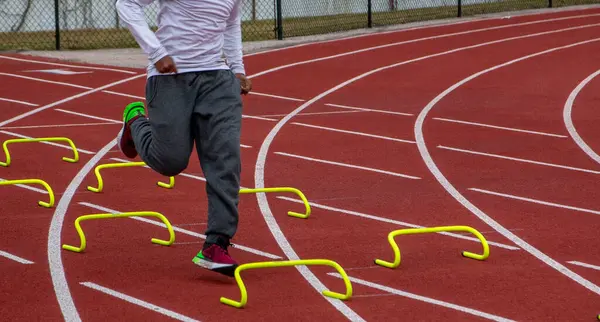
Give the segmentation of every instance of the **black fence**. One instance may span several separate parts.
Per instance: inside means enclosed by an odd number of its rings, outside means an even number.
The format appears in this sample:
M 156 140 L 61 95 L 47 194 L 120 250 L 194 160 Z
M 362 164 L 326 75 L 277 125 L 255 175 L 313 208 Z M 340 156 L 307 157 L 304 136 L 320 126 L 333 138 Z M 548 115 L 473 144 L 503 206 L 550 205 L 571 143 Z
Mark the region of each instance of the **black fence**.
M 499 12 L 589 4 L 599 4 L 600 0 L 243 0 L 243 23 L 242 31 L 244 41 L 252 41 L 280 39 L 399 24 L 428 20 L 441 19 Z M 119 20 L 115 7 L 115 0 L 0 0 L 0 50 L 34 50 L 118 48 L 137 47 L 136 42 Z M 158 1 L 144 9 L 149 26 L 154 27 L 158 10 Z

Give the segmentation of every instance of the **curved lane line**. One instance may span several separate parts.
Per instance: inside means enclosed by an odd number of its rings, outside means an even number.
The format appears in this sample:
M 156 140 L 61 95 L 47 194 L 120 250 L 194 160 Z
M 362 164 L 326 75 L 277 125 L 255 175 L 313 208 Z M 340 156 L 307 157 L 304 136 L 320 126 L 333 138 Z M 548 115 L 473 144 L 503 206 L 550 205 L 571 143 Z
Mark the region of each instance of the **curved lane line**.
M 507 38 L 454 49 L 438 53 L 420 57 L 381 67 L 362 74 L 346 81 L 312 98 L 291 112 L 277 123 L 269 133 L 261 145 L 257 159 L 255 169 L 255 184 L 257 188 L 265 188 L 265 168 L 267 156 L 270 147 L 275 137 L 283 127 L 290 119 L 310 106 L 328 95 L 354 82 L 381 71 L 416 62 L 461 51 L 514 40 L 521 39 L 579 29 L 598 25 L 595 25 L 575 27 Z M 271 211 L 267 198 L 263 193 L 256 194 L 258 203 L 266 223 L 279 246 L 290 260 L 295 260 L 300 259 L 283 233 Z M 326 289 L 320 280 L 307 267 L 296 267 L 303 276 L 316 290 L 320 292 Z M 327 298 L 335 307 L 347 317 L 352 320 L 358 318 L 350 308 L 343 303 Z M 561 266 L 563 268 L 568 271 L 567 267 Z M 592 288 L 597 286 L 591 284 Z M 506 232 L 511 233 L 502 227 Z M 529 245 L 523 242 L 522 244 Z
M 424 108 L 417 118 L 414 128 L 414 132 L 420 154 L 426 165 L 430 171 L 444 188 L 449 193 L 462 205 L 469 210 L 480 219 L 507 238 L 538 259 L 589 290 L 600 295 L 600 287 L 582 277 L 540 251 L 501 225 L 474 205 L 457 190 L 441 172 L 432 158 L 426 146 L 423 133 L 423 124 L 429 113 L 437 103 L 454 90 L 473 79 L 485 74 L 510 65 L 529 59 L 557 51 L 591 43 L 600 41 L 600 37 L 588 40 L 579 42 L 564 46 L 556 47 L 518 58 L 486 69 L 472 75 L 453 85 L 437 96 L 428 104 Z
M 81 321 L 71 295 L 66 277 L 62 260 L 61 236 L 64 220 L 71 201 L 75 193 L 87 175 L 95 166 L 116 144 L 116 139 L 104 147 L 86 163 L 70 183 L 66 189 L 57 206 L 51 221 L 48 238 L 48 257 L 51 275 L 55 291 L 61 310 L 66 321 Z
M 590 75 L 579 84 L 572 92 L 569 96 L 565 104 L 563 112 L 563 119 L 566 127 L 570 135 L 577 145 L 592 159 L 596 162 L 600 164 L 600 156 L 590 148 L 577 132 L 572 120 L 572 110 L 574 102 L 581 90 L 590 82 L 597 76 L 600 74 L 600 69 L 594 73 Z
M 55 250 L 60 241 L 62 226 L 66 212 L 75 191 L 89 171 L 115 144 L 114 139 L 93 157 L 78 174 L 81 178 L 75 177 L 67 189 L 72 189 L 72 194 L 65 193 L 61 199 L 51 223 L 48 242 L 48 253 L 51 270 L 51 275 L 61 310 L 67 321 L 81 321 L 70 293 L 66 279 L 60 249 Z M 310 100 L 281 120 L 273 129 L 263 143 L 256 165 L 255 178 L 257 187 L 264 188 L 264 166 L 268 149 L 274 137 L 284 124 L 293 116 L 323 97 L 355 81 L 378 71 L 425 59 L 463 50 L 506 41 L 545 34 L 589 27 L 595 25 L 586 25 L 557 31 L 553 31 L 509 38 L 452 50 L 407 61 L 377 69 L 346 82 Z M 258 203 L 271 231 L 279 245 L 290 259 L 299 258 L 281 231 L 272 215 L 264 194 L 257 194 Z M 326 298 L 347 317 L 355 322 L 364 320 L 342 302 L 338 300 Z M 297 267 L 304 277 L 317 289 L 325 290 L 325 287 L 307 267 Z M 572 17 L 564 17 L 562 18 L 543 20 L 543 22 L 568 19 Z M 269 71 L 270 72 L 285 68 L 284 65 Z M 251 76 L 258 76 L 266 73 L 262 72 Z M 510 25 L 516 26 L 521 24 Z
M 248 76 L 248 78 L 253 78 L 292 67 L 342 57 L 356 54 L 395 46 L 426 41 L 470 34 L 488 31 L 504 29 L 523 26 L 573 19 L 579 18 L 600 16 L 600 14 L 591 14 L 589 15 L 572 16 L 531 21 L 527 22 L 489 27 L 445 34 L 441 34 L 413 39 L 392 43 L 370 47 L 323 57 L 291 63 L 274 67 Z

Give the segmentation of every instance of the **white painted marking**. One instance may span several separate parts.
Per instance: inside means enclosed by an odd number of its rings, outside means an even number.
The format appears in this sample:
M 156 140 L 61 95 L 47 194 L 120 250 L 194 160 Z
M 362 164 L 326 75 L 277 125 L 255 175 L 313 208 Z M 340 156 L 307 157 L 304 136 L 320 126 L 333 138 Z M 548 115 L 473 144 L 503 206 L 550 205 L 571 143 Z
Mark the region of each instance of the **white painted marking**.
M 0 72 L 0 76 L 1 75 L 13 77 L 31 80 L 41 82 L 65 86 L 82 89 L 93 89 L 92 87 L 84 86 L 65 82 L 53 81 L 44 79 L 25 76 L 21 75 L 5 73 Z M 103 90 L 100 92 L 104 93 L 120 96 L 138 99 L 145 99 L 144 97 L 113 91 L 107 90 Z
M 324 205 L 312 202 L 309 202 L 309 205 L 314 208 L 327 210 L 344 214 L 378 221 L 392 224 L 404 227 L 417 228 L 425 228 L 427 227 L 382 217 L 367 214 Z M 444 232 L 440 232 L 436 234 L 438 234 L 455 238 L 460 239 L 472 241 L 480 243 L 479 239 L 475 237 L 467 236 L 457 233 Z M 509 250 L 520 250 L 516 247 L 491 241 L 488 240 L 488 244 L 501 248 Z M 302 204 L 302 201 L 290 197 L 278 196 L 278 199 L 286 200 L 292 202 Z
M 179 176 L 182 176 L 197 180 L 206 182 L 206 179 L 203 177 L 185 173 L 180 173 Z M 110 159 L 119 162 L 128 163 L 133 162 L 133 161 L 117 158 L 112 158 Z M 146 165 L 146 166 L 143 167 L 146 168 L 150 169 L 150 167 Z
M 24 105 L 33 106 L 40 106 L 37 104 L 31 103 L 23 101 L 11 99 L 5 98 L 0 97 L 0 101 L 4 101 L 9 102 L 16 103 Z
M 481 189 L 475 188 L 469 188 L 469 190 L 486 194 L 498 196 L 510 199 L 513 199 L 538 204 L 559 208 L 567 209 L 572 210 L 589 213 L 593 214 L 600 215 L 600 211 L 571 206 L 555 203 L 530 198 L 522 197 L 514 195 L 502 193 Z
M 60 109 L 59 110 L 58 108 L 54 110 L 57 111 L 64 113 L 75 115 L 92 119 L 105 121 L 117 124 L 122 124 L 123 122 L 121 121 L 105 118 L 91 115 L 83 113 L 76 112 L 68 110 Z
M 256 92 L 252 91 L 254 92 L 250 92 L 250 94 L 254 95 L 267 97 L 280 99 L 294 101 L 301 102 L 305 101 L 302 99 L 289 97 L 271 94 Z M 251 78 L 251 76 L 248 77 Z
M 522 23 L 510 24 L 499 26 L 489 27 L 458 32 L 413 39 L 381 45 L 370 47 L 323 57 L 282 65 L 248 76 L 250 78 L 254 78 L 265 74 L 301 65 L 337 58 L 380 49 L 401 45 L 426 41 L 470 34 L 493 30 L 497 30 L 521 26 L 537 24 L 548 22 L 557 21 L 552 19 L 547 19 L 545 20 L 531 21 Z
M 14 186 L 16 186 L 22 188 L 39 193 L 46 194 L 46 195 L 49 194 L 47 190 L 38 188 L 34 186 L 22 184 L 18 184 Z M 0 178 L 0 182 L 3 181 L 7 181 L 7 179 Z
M 12 118 L 8 120 L 0 122 L 0 127 L 3 127 L 10 123 L 20 120 L 37 113 L 61 104 L 72 101 L 78 98 L 92 94 L 103 90 L 107 88 L 111 87 L 145 76 L 145 74 L 141 74 L 132 77 L 114 82 L 103 86 L 80 93 L 49 104 L 43 106 L 30 111 L 19 115 Z
M 77 88 L 80 89 L 91 89 L 91 87 L 84 86 L 70 83 L 55 81 L 38 78 L 21 75 L 16 74 L 6 73 L 0 72 L 0 75 L 30 80 L 46 83 L 60 85 Z
M 68 207 L 76 191 L 87 175 L 95 166 L 116 144 L 116 139 L 113 139 L 88 161 L 81 169 L 68 185 L 63 196 L 59 201 L 52 218 L 48 235 L 48 245 L 47 243 L 49 267 L 55 293 L 63 316 L 67 322 L 75 321 L 79 322 L 81 319 L 72 298 L 67 280 L 66 279 L 62 258 L 61 238 L 63 225 Z
M 63 316 L 67 322 L 76 321 L 81 321 L 69 289 L 68 283 L 66 279 L 62 258 L 61 237 L 63 225 L 68 207 L 76 191 L 79 187 L 86 176 L 94 167 L 116 144 L 116 137 L 93 156 L 81 169 L 68 185 L 62 197 L 59 201 L 51 220 L 48 236 L 47 250 L 50 273 L 55 293 Z M 145 76 L 145 74 L 141 74 L 122 80 L 82 93 L 64 99 L 35 110 L 31 113 L 23 114 L 6 122 L 0 123 L 0 127 L 18 119 L 24 118 L 35 113 L 71 100 L 91 94 L 119 84 Z
M 457 48 L 443 52 L 424 56 L 375 69 L 346 81 L 314 97 L 297 108 L 277 123 L 269 133 L 261 145 L 255 166 L 255 182 L 257 188 L 264 188 L 264 171 L 267 157 L 270 146 L 278 133 L 285 124 L 292 118 L 315 102 L 332 93 L 354 82 L 377 72 L 407 64 L 466 50 L 509 41 L 511 40 L 520 39 L 584 28 L 588 26 L 578 27 L 513 37 L 478 44 L 470 46 Z M 290 259 L 294 260 L 299 259 L 297 254 L 283 233 L 272 213 L 265 192 L 256 194 L 258 203 L 266 223 L 279 246 Z M 296 268 L 311 285 L 316 290 L 320 292 L 327 289 L 325 285 L 305 266 L 297 266 Z M 345 304 L 328 298 L 326 298 L 330 303 L 350 320 L 364 320 Z
M 281 257 L 276 255 L 261 251 L 256 249 L 241 245 L 235 244 L 235 248 L 243 250 L 247 252 L 268 258 L 273 259 L 281 259 Z M 97 205 L 91 203 L 83 202 L 79 202 L 79 204 L 100 211 L 113 214 L 122 213 L 119 211 Z M 206 235 L 198 233 L 184 229 L 174 226 L 173 229 L 176 232 L 203 239 L 206 239 Z M 164 228 L 167 226 L 164 223 L 142 217 L 130 217 L 131 219 L 143 222 Z
M 375 138 L 381 139 L 398 142 L 415 144 L 416 142 L 408 140 L 401 139 L 384 136 L 377 135 L 360 132 L 345 130 L 328 127 L 313 125 L 304 123 L 292 122 L 291 124 L 307 127 L 312 128 L 325 130 L 330 131 L 343 133 L 356 135 Z
M 261 120 L 270 121 L 277 121 L 277 120 L 270 118 L 263 117 L 259 116 L 248 115 L 244 115 L 241 117 L 245 118 Z
M 69 114 L 71 114 L 75 115 L 92 119 L 100 120 L 113 123 L 116 124 L 122 124 L 122 121 L 115 120 L 91 115 L 83 113 L 76 112 L 68 110 L 60 109 L 54 109 L 57 111 Z M 241 144 L 240 146 L 243 148 L 252 148 L 252 146 Z
M 80 284 L 84 286 L 101 292 L 108 295 L 112 296 L 130 303 L 147 309 L 161 314 L 180 321 L 190 322 L 199 321 L 167 309 L 158 306 L 142 300 L 122 293 L 99 285 L 92 282 L 81 282 Z
M 427 29 L 466 24 L 473 22 L 495 20 L 499 18 L 492 16 L 493 17 L 483 18 L 482 17 L 476 18 L 471 17 L 467 20 L 459 21 L 454 21 L 438 23 L 434 23 L 424 26 L 419 26 L 397 30 L 377 31 L 374 34 L 370 33 L 355 35 L 333 39 L 324 40 L 298 44 L 284 47 L 269 49 L 262 51 L 253 53 L 245 54 L 246 57 L 291 49 L 301 47 L 321 44 L 333 42 L 340 42 L 351 39 L 360 38 L 393 33 L 400 33 L 410 31 Z M 578 15 L 555 18 L 544 20 L 537 20 L 540 22 L 544 22 L 565 20 L 595 16 L 595 14 L 590 15 Z M 525 13 L 518 16 L 533 16 L 543 14 L 543 12 L 536 12 L 532 13 Z M 510 19 L 511 16 L 500 17 L 500 19 Z M 518 26 L 518 23 L 513 25 Z
M 526 130 L 515 128 L 498 126 L 487 124 L 472 122 L 457 120 L 453 119 L 439 118 L 432 118 L 435 120 L 461 124 L 471 125 L 490 128 L 505 130 L 510 131 L 519 132 L 538 135 L 555 137 L 560 138 L 567 138 L 567 136 L 563 135 L 548 133 L 536 131 Z
M 340 166 L 345 167 L 358 169 L 375 172 L 404 178 L 411 179 L 419 180 L 421 178 L 404 174 L 378 169 L 360 166 L 337 162 L 320 159 L 313 158 L 292 154 L 280 152 L 274 152 L 274 154 L 296 158 L 311 161 Z
M 94 73 L 90 71 L 82 72 L 84 71 L 80 72 L 63 69 L 44 69 L 42 70 L 27 70 L 23 72 L 36 72 L 53 74 L 60 75 L 72 75 L 85 74 Z
M 32 63 L 49 65 L 76 68 L 83 69 L 98 70 L 118 72 L 122 73 L 131 74 L 138 74 L 135 72 L 125 70 L 110 68 L 99 67 L 85 66 L 72 65 L 59 63 L 42 61 L 22 58 L 12 57 L 0 55 L 0 59 L 6 59 L 10 60 L 28 62 Z
M 444 307 L 450 309 L 456 310 L 465 313 L 495 321 L 514 321 L 505 318 L 480 311 L 470 308 L 439 300 L 427 297 L 404 291 L 368 281 L 361 279 L 349 276 L 351 282 L 400 296 L 423 302 Z M 341 279 L 341 275 L 338 273 L 326 273 L 328 275 Z
M 203 226 L 207 224 L 208 223 L 203 222 L 201 223 L 194 223 L 180 224 L 172 225 L 175 226 L 183 227 L 186 226 Z
M 88 123 L 68 124 L 64 124 L 44 125 L 22 126 L 4 127 L 0 128 L 0 129 L 5 130 L 20 129 L 51 128 L 71 127 L 92 126 L 111 125 L 115 125 L 115 123 L 110 122 L 112 123 Z
M 107 90 L 104 90 L 103 93 L 111 94 L 126 97 L 133 98 L 139 100 L 145 100 L 145 97 L 141 96 L 135 95 L 119 92 Z
M 39 143 L 49 145 L 70 150 L 72 150 L 73 149 L 69 145 L 65 145 L 54 142 L 51 142 L 43 141 L 41 142 L 36 142 Z M 31 139 L 32 137 L 27 136 L 3 130 L 0 130 L 0 133 L 6 134 L 7 135 L 16 137 L 20 138 Z M 93 154 L 95 153 L 81 148 L 77 146 L 77 143 L 75 142 L 76 147 L 78 152 L 80 153 L 87 154 Z
M 332 104 L 329 103 L 324 105 L 334 107 L 340 108 L 368 112 L 372 112 L 379 113 L 396 115 L 409 116 L 413 116 L 413 114 L 400 112 L 391 111 L 376 109 L 358 107 L 348 106 L 346 105 Z
M 339 111 L 319 112 L 298 113 L 297 116 L 302 116 L 321 115 L 340 114 L 344 114 L 363 113 L 367 111 L 361 111 L 357 110 L 355 111 Z M 282 117 L 288 115 L 286 114 L 273 114 L 271 115 L 265 115 L 263 116 L 272 117 Z
M 480 76 L 495 70 L 532 58 L 557 51 L 595 42 L 600 41 L 600 37 L 563 46 L 556 47 L 531 54 L 497 65 L 491 67 L 476 73 L 458 82 L 446 89 L 425 106 L 417 118 L 414 128 L 415 136 L 420 154 L 426 165 L 430 171 L 444 188 L 449 193 L 462 205 L 491 227 L 541 261 L 596 294 L 600 295 L 600 287 L 582 277 L 534 247 L 504 227 L 478 208 L 460 193 L 448 180 L 441 172 L 432 158 L 428 150 L 424 139 L 423 130 L 423 126 L 426 118 L 435 105 L 450 93 L 467 82 Z
M 470 150 L 448 147 L 440 145 L 439 144 L 438 148 L 446 150 L 471 154 L 496 158 L 514 161 L 533 164 L 564 169 L 583 172 L 596 174 L 600 174 L 600 171 L 586 169 L 556 164 L 536 161 L 531 160 L 512 157 L 494 154 L 479 152 Z
M 34 264 L 34 262 L 33 262 L 17 256 L 4 251 L 0 250 L 0 256 L 7 258 L 14 261 L 22 264 L 29 265 Z
M 577 261 L 569 261 L 570 264 L 575 265 L 592 269 L 600 271 L 600 266 L 598 266 L 581 262 Z
M 570 94 L 565 104 L 563 111 L 563 119 L 566 127 L 570 135 L 578 146 L 593 160 L 598 163 L 600 163 L 600 157 L 581 137 L 578 133 L 573 123 L 572 116 L 572 110 L 574 102 L 577 97 L 582 89 L 597 76 L 600 74 L 600 69 L 590 75 L 579 84 Z

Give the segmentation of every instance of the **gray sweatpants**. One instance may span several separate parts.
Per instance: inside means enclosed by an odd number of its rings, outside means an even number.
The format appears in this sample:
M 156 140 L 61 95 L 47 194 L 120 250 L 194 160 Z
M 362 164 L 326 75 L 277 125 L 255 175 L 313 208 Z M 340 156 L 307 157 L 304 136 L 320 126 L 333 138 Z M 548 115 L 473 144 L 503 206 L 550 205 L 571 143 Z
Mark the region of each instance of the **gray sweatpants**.
M 146 91 L 148 119 L 140 118 L 131 125 L 133 139 L 137 150 L 141 158 L 150 168 L 165 176 L 174 176 L 186 169 L 195 143 L 200 164 L 206 180 L 206 191 L 208 202 L 207 242 L 216 243 L 217 233 L 232 238 L 237 231 L 241 164 L 240 159 L 240 144 L 242 105 L 239 81 L 230 70 L 217 70 L 212 71 L 153 76 L 147 80 Z

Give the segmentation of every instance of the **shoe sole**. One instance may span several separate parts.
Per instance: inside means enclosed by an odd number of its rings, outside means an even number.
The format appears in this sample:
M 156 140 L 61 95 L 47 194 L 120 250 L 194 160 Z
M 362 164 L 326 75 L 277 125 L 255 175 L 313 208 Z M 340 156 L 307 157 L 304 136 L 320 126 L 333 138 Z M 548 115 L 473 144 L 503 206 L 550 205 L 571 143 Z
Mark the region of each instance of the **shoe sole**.
M 238 265 L 234 264 L 221 264 L 197 257 L 193 258 L 193 263 L 208 270 L 220 273 L 228 276 L 233 277 L 236 269 L 237 269 Z

